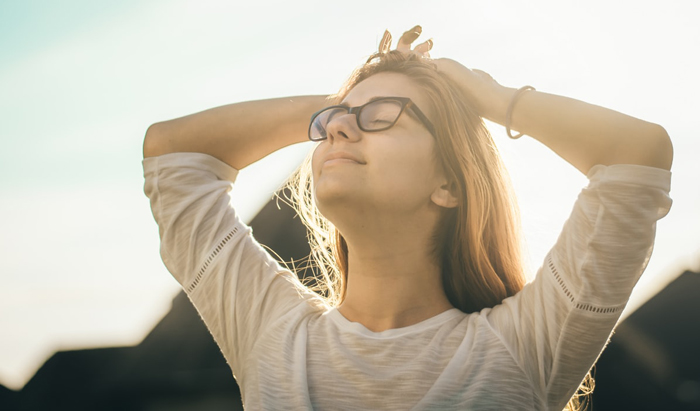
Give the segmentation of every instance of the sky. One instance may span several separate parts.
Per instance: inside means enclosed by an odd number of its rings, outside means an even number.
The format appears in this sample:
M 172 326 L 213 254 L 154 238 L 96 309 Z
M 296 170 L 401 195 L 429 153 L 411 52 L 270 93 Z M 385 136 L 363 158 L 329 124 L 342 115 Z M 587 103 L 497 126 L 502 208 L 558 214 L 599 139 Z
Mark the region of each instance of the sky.
M 0 384 L 19 390 L 48 357 L 58 350 L 137 344 L 168 310 L 178 287 L 160 261 L 157 229 L 143 190 L 141 146 L 146 129 L 153 123 L 233 102 L 284 96 L 334 93 L 352 70 L 374 52 L 385 28 L 397 38 L 403 31 L 421 23 L 425 39 L 434 38 L 433 57 L 450 57 L 469 67 L 483 69 L 504 85 L 517 87 L 528 84 L 544 92 L 569 96 L 663 125 L 673 140 L 675 153 L 671 196 L 675 202 L 668 216 L 658 223 L 655 252 L 626 309 L 624 317 L 687 268 L 700 270 L 700 141 L 695 123 L 700 112 L 700 28 L 694 20 L 700 8 L 695 1 L 466 1 L 355 1 L 351 3 L 320 1 L 249 2 L 212 0 L 114 1 L 65 0 L 60 2 L 11 0 L 0 3 L 0 250 Z M 587 178 L 533 139 L 508 140 L 502 126 L 489 124 L 512 178 L 519 199 L 532 272 L 538 267 L 556 238 Z M 279 151 L 242 171 L 234 189 L 234 203 L 245 220 L 250 220 L 313 145 L 306 143 Z

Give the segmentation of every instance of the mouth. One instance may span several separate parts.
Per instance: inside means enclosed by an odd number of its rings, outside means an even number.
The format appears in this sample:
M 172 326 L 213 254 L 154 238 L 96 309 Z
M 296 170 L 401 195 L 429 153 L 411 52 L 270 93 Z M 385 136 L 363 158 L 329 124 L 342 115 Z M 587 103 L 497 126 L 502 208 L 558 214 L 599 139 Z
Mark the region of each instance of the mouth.
M 328 154 L 324 160 L 323 165 L 340 164 L 366 164 L 356 156 L 346 152 L 334 152 L 329 154 Z
M 338 158 L 336 159 L 332 159 L 326 160 L 323 164 L 324 167 L 336 164 L 357 164 L 359 165 L 360 163 L 351 159 L 345 158 Z

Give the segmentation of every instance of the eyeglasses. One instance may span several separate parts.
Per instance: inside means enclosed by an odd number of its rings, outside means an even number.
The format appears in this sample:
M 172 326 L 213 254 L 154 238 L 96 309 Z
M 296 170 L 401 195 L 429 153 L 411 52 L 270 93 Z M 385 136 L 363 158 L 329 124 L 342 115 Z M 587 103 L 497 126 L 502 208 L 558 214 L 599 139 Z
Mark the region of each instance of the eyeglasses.
M 313 114 L 308 132 L 309 139 L 313 141 L 321 141 L 327 139 L 327 126 L 333 119 L 346 114 L 355 114 L 358 127 L 364 132 L 374 132 L 386 130 L 394 126 L 405 109 L 409 108 L 425 126 L 434 137 L 435 131 L 434 127 L 427 117 L 408 97 L 382 97 L 373 100 L 363 105 L 355 107 L 349 107 L 342 105 L 338 105 L 327 107 Z

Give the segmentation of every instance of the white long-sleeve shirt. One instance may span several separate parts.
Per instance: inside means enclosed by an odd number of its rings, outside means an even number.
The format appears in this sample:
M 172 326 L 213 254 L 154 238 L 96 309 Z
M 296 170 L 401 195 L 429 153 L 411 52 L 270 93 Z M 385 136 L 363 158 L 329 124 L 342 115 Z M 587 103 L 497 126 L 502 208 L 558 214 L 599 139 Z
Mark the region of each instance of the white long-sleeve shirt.
M 455 308 L 411 326 L 376 333 L 345 318 L 337 309 L 326 306 L 315 294 L 303 288 L 295 275 L 282 267 L 254 239 L 250 228 L 240 221 L 230 203 L 229 193 L 238 171 L 208 155 L 196 153 L 176 153 L 144 159 L 145 188 L 160 230 L 162 259 L 169 270 L 182 285 L 224 354 L 240 387 L 245 407 L 252 410 L 380 410 L 562 410 L 602 351 L 651 254 L 657 220 L 667 214 L 670 206 L 670 171 L 635 165 L 594 166 L 588 173 L 589 183 L 579 196 L 561 234 L 533 281 L 498 305 L 468 315 Z

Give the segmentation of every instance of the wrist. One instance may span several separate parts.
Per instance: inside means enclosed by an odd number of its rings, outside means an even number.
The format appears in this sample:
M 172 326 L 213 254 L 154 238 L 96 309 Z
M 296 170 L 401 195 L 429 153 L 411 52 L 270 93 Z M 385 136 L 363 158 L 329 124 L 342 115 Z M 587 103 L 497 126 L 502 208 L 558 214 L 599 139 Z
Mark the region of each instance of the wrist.
M 510 103 L 517 90 L 518 89 L 498 85 L 489 96 L 488 100 L 482 104 L 482 109 L 483 111 L 482 116 L 490 121 L 505 126 L 507 110 Z

